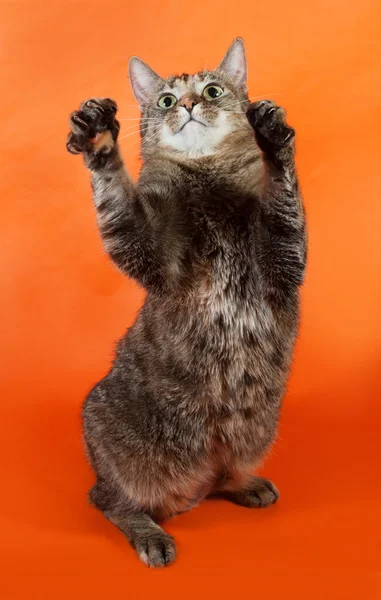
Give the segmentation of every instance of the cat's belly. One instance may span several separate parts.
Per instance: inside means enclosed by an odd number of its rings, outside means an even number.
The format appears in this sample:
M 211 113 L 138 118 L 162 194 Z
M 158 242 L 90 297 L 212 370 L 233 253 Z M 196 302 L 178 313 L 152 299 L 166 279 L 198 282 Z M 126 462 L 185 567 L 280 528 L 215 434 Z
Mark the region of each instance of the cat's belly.
M 294 337 L 291 331 L 286 337 L 270 307 L 263 303 L 253 302 L 234 304 L 219 298 L 219 303 L 206 301 L 195 311 L 185 304 L 176 312 L 160 320 L 160 344 L 153 345 L 149 363 L 144 362 L 144 391 L 156 407 L 154 413 L 147 412 L 147 423 L 152 419 L 155 424 L 148 433 L 148 440 L 152 447 L 142 459 L 144 466 L 137 472 L 131 469 L 124 481 L 126 496 L 139 498 L 139 503 L 158 517 L 163 519 L 192 507 L 216 489 L 243 484 L 263 456 L 275 437 L 281 399 L 283 394 Z M 133 343 L 131 351 L 126 352 L 131 376 L 135 377 L 140 363 L 132 358 L 138 339 L 128 336 Z M 158 440 L 163 443 L 163 450 L 158 453 L 156 432 L 158 425 L 163 434 Z M 145 330 L 144 325 L 134 331 L 133 335 L 142 335 Z M 129 467 L 123 464 L 124 472 Z M 166 483 L 157 485 L 160 480 Z
M 219 413 L 205 435 L 209 437 L 209 448 L 203 460 L 197 467 L 192 469 L 183 477 L 179 477 L 172 487 L 167 487 L 165 500 L 156 507 L 156 517 L 165 519 L 171 516 L 191 509 L 208 496 L 218 491 L 237 489 L 244 485 L 261 459 L 273 440 L 275 435 L 277 418 L 277 411 L 262 411 L 257 413 L 249 408 L 245 409 Z
M 232 487 L 242 485 L 269 448 L 276 435 L 280 407 L 287 377 L 287 370 L 276 364 L 272 357 L 272 346 L 270 341 L 264 353 L 263 346 L 260 352 L 252 352 L 242 343 L 233 359 L 224 363 L 214 378 L 210 379 L 210 396 L 206 395 L 206 401 L 211 409 L 215 411 L 212 439 L 215 464 L 217 469 L 216 485 L 221 489 L 225 486 Z
M 279 410 L 279 402 L 274 398 L 272 406 L 267 408 L 257 407 L 255 402 L 242 409 L 238 409 L 220 417 L 216 423 L 214 437 L 214 446 L 222 480 L 226 478 L 229 482 L 245 480 L 255 467 L 271 444 L 275 437 Z

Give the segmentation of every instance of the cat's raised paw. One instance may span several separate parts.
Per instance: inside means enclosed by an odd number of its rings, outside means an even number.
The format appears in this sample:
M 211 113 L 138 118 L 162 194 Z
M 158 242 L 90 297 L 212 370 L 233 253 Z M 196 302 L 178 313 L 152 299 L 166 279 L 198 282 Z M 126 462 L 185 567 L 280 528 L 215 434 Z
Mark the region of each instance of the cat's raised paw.
M 136 550 L 141 561 L 148 566 L 152 568 L 161 568 L 169 565 L 176 559 L 176 547 L 173 537 L 167 534 L 159 532 L 150 534 L 135 543 Z
M 119 123 L 115 118 L 117 110 L 117 104 L 113 100 L 108 98 L 104 99 L 93 98 L 81 104 L 80 109 L 70 114 L 70 126 L 71 130 L 68 136 L 66 147 L 69 152 L 73 154 L 85 153 L 88 152 L 92 153 L 100 151 L 110 151 L 113 147 L 117 139 L 120 127 Z
M 295 130 L 286 123 L 286 114 L 284 108 L 277 106 L 272 100 L 261 100 L 250 105 L 247 111 L 247 118 L 254 130 L 257 142 L 260 148 L 270 156 L 277 153 L 283 149 L 291 147 L 295 136 Z

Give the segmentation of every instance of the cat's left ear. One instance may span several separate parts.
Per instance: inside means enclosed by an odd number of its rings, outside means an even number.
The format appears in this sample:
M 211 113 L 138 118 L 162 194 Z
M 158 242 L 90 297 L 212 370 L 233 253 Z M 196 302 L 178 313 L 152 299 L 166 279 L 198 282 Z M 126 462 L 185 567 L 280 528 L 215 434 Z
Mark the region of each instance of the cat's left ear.
M 164 80 L 144 62 L 137 57 L 132 57 L 129 62 L 129 77 L 133 92 L 136 99 L 140 105 L 145 105 L 150 102 L 152 94 L 159 85 L 164 83 Z
M 247 80 L 247 63 L 244 43 L 242 38 L 236 38 L 231 45 L 228 50 L 218 68 L 228 75 L 233 80 L 236 85 L 245 85 Z

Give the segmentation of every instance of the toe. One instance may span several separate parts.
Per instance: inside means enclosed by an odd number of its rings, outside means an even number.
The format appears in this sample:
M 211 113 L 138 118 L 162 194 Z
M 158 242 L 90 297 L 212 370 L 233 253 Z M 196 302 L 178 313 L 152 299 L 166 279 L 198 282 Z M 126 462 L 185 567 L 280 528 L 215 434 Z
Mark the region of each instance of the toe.
M 263 508 L 271 505 L 275 503 L 278 499 L 280 494 L 278 490 L 274 484 L 270 480 L 258 477 L 254 479 L 249 488 L 248 491 L 252 499 L 254 505 L 259 508 Z
M 93 98 L 86 101 L 81 105 L 81 109 L 88 112 L 96 114 L 99 116 L 103 115 L 106 116 L 115 116 L 117 110 L 117 106 L 116 102 L 109 98 L 103 99 Z
M 277 107 L 273 101 L 269 100 L 261 100 L 250 105 L 247 111 L 247 115 L 249 122 L 253 124 L 253 125 L 257 125 L 260 120 L 265 116 L 268 111 L 274 109 L 275 111 Z
M 66 147 L 69 153 L 74 154 L 79 154 L 82 152 L 83 148 L 76 136 L 71 133 L 70 133 L 67 140 Z
M 176 554 L 176 548 L 175 543 L 172 537 L 166 534 L 152 536 L 137 548 L 137 550 L 140 560 L 148 566 L 152 568 L 161 568 L 170 564 L 175 560 Z
M 88 116 L 85 112 L 80 110 L 81 111 L 75 111 L 71 113 L 70 118 L 70 126 L 73 132 L 77 134 L 81 134 L 87 131 L 90 123 L 90 120 Z

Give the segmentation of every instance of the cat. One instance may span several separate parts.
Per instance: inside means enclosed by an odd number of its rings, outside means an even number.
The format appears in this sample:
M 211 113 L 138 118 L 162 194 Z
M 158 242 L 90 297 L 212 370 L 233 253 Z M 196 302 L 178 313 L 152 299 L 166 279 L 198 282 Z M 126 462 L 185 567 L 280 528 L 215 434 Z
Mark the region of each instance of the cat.
M 130 82 L 141 109 L 142 168 L 138 182 L 134 183 L 125 170 L 118 143 L 119 124 L 116 119 L 117 105 L 112 99 L 91 99 L 71 114 L 67 149 L 72 153 L 81 153 L 90 172 L 97 219 L 104 246 L 117 267 L 147 290 L 146 300 L 133 326 L 119 342 L 110 373 L 91 390 L 83 406 L 84 440 L 97 481 L 89 493 L 90 502 L 124 533 L 142 561 L 151 567 L 163 567 L 175 561 L 176 541 L 159 526 L 164 520 L 190 509 L 207 497 L 219 496 L 246 507 L 267 507 L 276 502 L 280 493 L 271 481 L 251 474 L 274 440 L 299 323 L 299 290 L 304 278 L 307 245 L 305 216 L 294 163 L 294 130 L 286 123 L 284 110 L 268 99 L 250 104 L 247 89 L 247 64 L 243 39 L 237 38 L 216 70 L 163 79 L 136 56 L 129 63 Z

